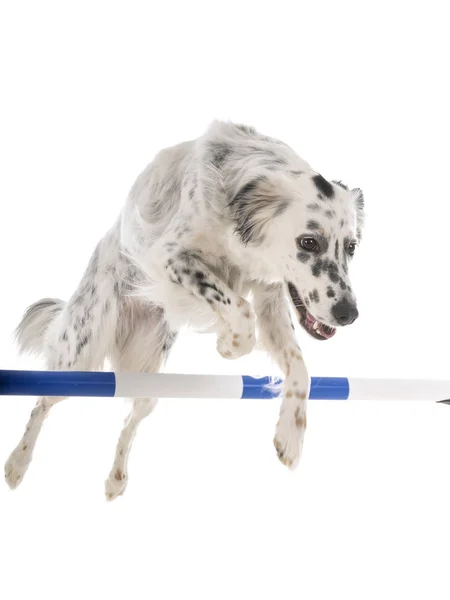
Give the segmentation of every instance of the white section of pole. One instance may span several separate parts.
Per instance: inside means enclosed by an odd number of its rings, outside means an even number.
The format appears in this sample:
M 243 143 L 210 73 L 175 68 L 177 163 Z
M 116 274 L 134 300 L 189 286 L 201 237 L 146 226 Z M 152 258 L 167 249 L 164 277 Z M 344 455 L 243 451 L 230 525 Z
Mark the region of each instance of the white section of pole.
M 350 393 L 349 398 L 350 401 L 370 400 L 377 401 L 389 400 L 416 401 L 438 401 L 450 399 L 450 381 L 446 380 L 382 379 L 367 379 L 349 378 Z
M 155 374 L 147 374 L 125 373 L 116 373 L 116 386 L 115 397 L 122 397 L 197 398 L 234 398 L 238 399 L 242 397 L 243 385 L 242 376 L 218 375 L 202 375 L 180 374 L 174 375 L 161 373 Z

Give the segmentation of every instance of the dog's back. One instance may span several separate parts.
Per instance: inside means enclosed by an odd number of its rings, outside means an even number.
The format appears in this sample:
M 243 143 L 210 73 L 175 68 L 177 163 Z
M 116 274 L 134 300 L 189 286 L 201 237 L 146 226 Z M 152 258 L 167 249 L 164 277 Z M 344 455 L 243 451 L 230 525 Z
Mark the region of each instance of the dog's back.
M 70 369 L 76 367 L 86 369 L 100 368 L 116 337 L 113 333 L 124 326 L 119 322 L 120 309 L 136 277 L 136 269 L 127 257 L 137 238 L 137 230 L 142 231 L 144 223 L 146 238 L 145 242 L 150 248 L 152 241 L 160 237 L 177 212 L 180 204 L 180 192 L 192 154 L 194 140 L 161 150 L 137 178 L 131 189 L 119 219 L 100 241 L 91 257 L 89 264 L 75 292 L 67 303 L 57 299 L 41 299 L 28 308 L 16 330 L 16 336 L 20 352 L 44 353 L 49 369 Z M 94 352 L 92 348 L 94 342 L 100 347 Z M 65 343 L 64 351 L 61 343 Z
M 188 183 L 190 179 L 194 180 L 194 174 L 190 172 L 189 167 L 194 158 L 193 153 L 197 140 L 183 143 L 164 149 L 157 154 L 154 159 L 139 175 L 131 189 L 121 215 L 121 242 L 126 249 L 132 253 L 136 240 L 140 235 L 145 235 L 145 242 L 148 248 L 162 235 L 178 211 L 182 199 L 181 194 L 182 187 Z

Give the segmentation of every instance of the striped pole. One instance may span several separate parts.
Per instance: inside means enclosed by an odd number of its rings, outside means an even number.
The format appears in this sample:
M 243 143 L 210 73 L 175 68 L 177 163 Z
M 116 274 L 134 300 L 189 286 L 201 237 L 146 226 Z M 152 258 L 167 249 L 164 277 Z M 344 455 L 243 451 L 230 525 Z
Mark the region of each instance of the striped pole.
M 257 378 L 249 376 L 231 375 L 155 374 L 101 372 L 0 370 L 0 395 L 23 396 L 102 397 L 202 398 L 271 399 L 279 394 L 272 384 L 281 382 L 272 380 L 268 377 Z M 440 380 L 363 379 L 339 377 L 311 377 L 310 400 L 411 400 L 444 402 L 450 404 L 450 381 Z

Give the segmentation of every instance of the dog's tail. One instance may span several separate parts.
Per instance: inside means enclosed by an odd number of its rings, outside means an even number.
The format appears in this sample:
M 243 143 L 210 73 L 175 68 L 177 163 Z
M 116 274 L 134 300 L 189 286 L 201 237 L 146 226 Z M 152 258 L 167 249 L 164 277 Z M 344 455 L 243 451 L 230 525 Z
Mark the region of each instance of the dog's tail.
M 44 336 L 50 324 L 54 319 L 63 309 L 65 304 L 62 300 L 46 298 L 40 300 L 29 306 L 15 331 L 15 337 L 18 344 L 20 353 L 28 352 L 31 353 L 41 354 L 43 350 L 44 340 Z

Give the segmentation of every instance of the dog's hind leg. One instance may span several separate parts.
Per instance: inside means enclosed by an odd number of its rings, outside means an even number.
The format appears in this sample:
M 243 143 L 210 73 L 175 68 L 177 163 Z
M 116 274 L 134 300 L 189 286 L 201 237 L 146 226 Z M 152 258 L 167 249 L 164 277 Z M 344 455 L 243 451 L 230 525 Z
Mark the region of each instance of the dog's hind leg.
M 170 349 L 176 338 L 176 332 L 170 330 L 164 316 L 163 310 L 155 306 L 135 306 L 127 305 L 124 309 L 119 322 L 119 332 L 123 330 L 123 336 L 117 340 L 116 348 L 112 357 L 112 364 L 115 369 L 122 372 L 140 372 L 153 373 L 159 371 L 168 356 Z M 108 478 L 105 483 L 105 495 L 109 501 L 124 493 L 128 480 L 128 460 L 132 445 L 140 422 L 151 413 L 157 403 L 157 398 L 135 398 L 133 402 L 131 411 L 126 419 L 117 444 L 114 462 Z
M 22 350 L 32 350 L 44 353 L 49 370 L 94 370 L 102 367 L 104 359 L 113 339 L 117 320 L 117 296 L 114 292 L 115 284 L 112 274 L 96 268 L 95 255 L 76 293 L 66 305 L 59 301 L 41 301 L 30 307 L 18 328 L 18 340 Z M 22 438 L 11 454 L 5 465 L 5 480 L 12 490 L 20 484 L 29 466 L 37 440 L 43 424 L 53 406 L 65 398 L 59 397 L 41 397 L 32 412 Z
M 60 401 L 64 399 L 59 397 L 41 397 L 32 411 L 24 433 L 20 441 L 9 457 L 5 465 L 5 480 L 11 489 L 15 489 L 21 482 L 27 470 L 32 459 L 34 449 L 44 421 L 48 414 L 50 408 Z

